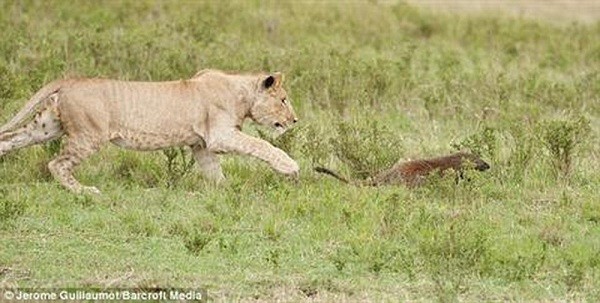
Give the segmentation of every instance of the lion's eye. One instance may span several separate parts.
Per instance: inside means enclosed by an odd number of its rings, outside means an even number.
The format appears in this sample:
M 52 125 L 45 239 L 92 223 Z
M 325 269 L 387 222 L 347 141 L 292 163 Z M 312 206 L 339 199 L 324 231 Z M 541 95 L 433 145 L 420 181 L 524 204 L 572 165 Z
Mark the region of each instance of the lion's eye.
M 284 98 L 280 101 L 284 104 L 286 104 L 287 101 L 286 98 Z

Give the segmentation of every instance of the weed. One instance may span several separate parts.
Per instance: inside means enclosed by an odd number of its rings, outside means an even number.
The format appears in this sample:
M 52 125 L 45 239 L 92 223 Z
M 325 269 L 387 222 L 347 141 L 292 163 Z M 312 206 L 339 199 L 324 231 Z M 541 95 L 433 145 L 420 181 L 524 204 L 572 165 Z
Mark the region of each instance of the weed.
M 14 199 L 9 196 L 7 190 L 3 188 L 0 188 L 0 222 L 4 222 L 11 221 L 24 214 L 25 212 L 25 205 L 24 201 L 19 201 Z
M 332 153 L 332 149 L 327 139 L 330 135 L 318 130 L 315 126 L 310 125 L 303 127 L 302 138 L 297 138 L 301 145 L 300 150 L 302 155 L 307 158 L 314 165 L 323 165 L 324 162 L 330 158 Z
M 198 255 L 204 250 L 207 245 L 218 238 L 219 232 L 213 224 L 211 220 L 199 220 L 197 219 L 191 222 L 178 222 L 171 225 L 168 231 L 169 234 L 176 236 L 182 240 L 185 247 L 188 252 L 194 255 Z
M 335 154 L 342 162 L 350 167 L 353 177 L 363 179 L 369 176 L 375 175 L 378 171 L 389 167 L 399 159 L 403 151 L 400 137 L 388 128 L 379 124 L 374 120 L 362 127 L 356 127 L 347 122 L 340 122 L 337 126 L 337 136 L 329 141 L 332 146 Z
M 512 176 L 516 181 L 522 181 L 528 169 L 531 165 L 536 155 L 536 149 L 540 148 L 536 144 L 535 136 L 533 130 L 522 123 L 513 123 L 507 128 L 512 141 L 511 151 L 507 165 L 511 168 Z
M 135 174 L 136 170 L 142 166 L 142 162 L 139 158 L 130 156 L 125 153 L 119 157 L 118 161 L 118 165 L 114 168 L 114 173 L 119 180 L 126 182 L 130 181 L 135 178 Z
M 539 139 L 544 147 L 550 152 L 550 161 L 557 177 L 561 177 L 567 179 L 571 174 L 575 157 L 579 155 L 583 147 L 587 144 L 591 131 L 589 120 L 582 116 L 567 120 L 555 120 L 542 122 L 538 128 Z
M 300 157 L 307 158 L 314 165 L 322 165 L 331 155 L 331 148 L 327 139 L 329 135 L 322 132 L 312 125 L 304 125 L 295 127 L 276 137 L 260 129 L 257 129 L 259 137 L 266 140 L 275 146 L 287 152 L 293 157 Z
M 218 240 L 218 245 L 220 250 L 226 253 L 234 255 L 238 253 L 240 249 L 240 246 L 239 241 L 237 236 L 225 234 L 220 236 L 217 240 Z
M 272 132 L 267 132 L 261 129 L 262 128 L 257 128 L 258 137 L 259 137 L 269 142 L 273 145 L 283 150 L 292 155 L 294 155 L 295 148 L 298 140 L 302 131 L 300 128 L 293 128 L 280 135 L 276 136 L 271 133 Z
M 333 255 L 329 256 L 330 261 L 331 261 L 335 268 L 339 271 L 343 271 L 347 266 L 348 262 L 348 258 L 347 251 L 344 249 L 338 249 Z
M 93 197 L 91 195 L 87 194 L 75 194 L 77 195 L 72 195 L 72 202 L 77 205 L 79 205 L 83 207 L 89 207 L 93 205 L 94 201 Z
M 177 185 L 179 181 L 191 171 L 194 166 L 195 161 L 192 155 L 183 148 L 179 147 L 180 148 L 171 148 L 163 150 L 162 152 L 165 157 L 164 159 L 165 161 L 167 177 L 167 186 L 171 188 Z
M 332 292 L 339 290 L 336 284 L 329 278 L 319 278 L 315 279 L 301 282 L 298 288 L 303 295 L 308 298 L 312 298 L 317 296 L 322 290 Z
M 268 240 L 277 242 L 281 237 L 281 232 L 280 228 L 277 223 L 273 221 L 268 221 L 263 228 L 263 233 Z
M 465 291 L 468 287 L 466 283 L 472 273 L 476 271 L 484 262 L 484 257 L 488 251 L 487 235 L 485 231 L 479 228 L 475 228 L 470 224 L 469 220 L 459 213 L 450 213 L 445 222 L 437 222 L 437 228 L 428 230 L 429 236 L 420 240 L 419 246 L 419 250 L 426 265 L 426 269 L 432 276 L 436 285 L 437 298 L 444 301 L 448 296 L 456 298 L 461 292 Z
M 496 244 L 511 245 L 520 250 L 508 250 L 504 247 L 492 248 L 485 257 L 487 261 L 482 272 L 496 276 L 501 277 L 510 281 L 521 281 L 533 278 L 537 274 L 539 269 L 543 266 L 548 255 L 548 245 L 540 239 L 528 238 L 513 239 L 510 243 L 501 242 Z
M 143 214 L 138 212 L 129 212 L 121 215 L 120 218 L 120 222 L 123 227 L 128 229 L 130 233 L 135 235 L 139 237 L 150 237 L 155 236 L 159 234 L 157 226 L 156 219 Z
M 208 234 L 199 234 L 195 233 L 185 238 L 184 244 L 187 250 L 191 253 L 196 255 L 200 253 L 213 239 L 212 235 Z
M 273 267 L 276 268 L 280 267 L 281 259 L 281 249 L 280 249 L 276 247 L 274 248 L 269 248 L 266 253 L 265 260 L 265 261 Z
M 469 136 L 458 142 L 451 144 L 454 149 L 461 150 L 465 149 L 475 154 L 480 156 L 489 158 L 493 160 L 497 159 L 498 155 L 499 146 L 498 139 L 498 133 L 497 129 L 491 127 L 485 126 L 479 132 Z

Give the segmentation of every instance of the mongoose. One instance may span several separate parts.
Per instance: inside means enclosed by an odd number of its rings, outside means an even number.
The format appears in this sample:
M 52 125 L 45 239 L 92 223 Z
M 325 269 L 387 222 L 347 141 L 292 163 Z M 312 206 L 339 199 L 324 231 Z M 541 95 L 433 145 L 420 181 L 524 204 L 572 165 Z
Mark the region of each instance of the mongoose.
M 413 187 L 421 185 L 429 174 L 436 171 L 443 175 L 447 169 L 451 169 L 455 170 L 460 178 L 464 169 L 472 168 L 480 171 L 484 171 L 490 168 L 490 165 L 474 154 L 459 152 L 447 156 L 432 158 L 415 160 L 397 163 L 392 167 L 364 180 L 350 180 L 329 169 L 321 167 L 316 167 L 315 170 L 320 173 L 328 174 L 346 183 L 360 185 L 374 186 L 385 185 L 405 185 L 409 187 Z

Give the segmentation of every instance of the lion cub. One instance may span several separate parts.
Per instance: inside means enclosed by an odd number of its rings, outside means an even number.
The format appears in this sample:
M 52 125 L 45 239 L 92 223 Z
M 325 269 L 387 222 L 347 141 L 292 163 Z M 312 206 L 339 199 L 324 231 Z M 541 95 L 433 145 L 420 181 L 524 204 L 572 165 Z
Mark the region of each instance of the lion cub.
M 284 152 L 265 141 L 245 134 L 241 132 L 243 122 L 248 118 L 259 124 L 270 127 L 281 133 L 298 120 L 282 84 L 284 76 L 280 73 L 266 74 L 236 74 L 213 70 L 203 70 L 190 79 L 165 82 L 139 82 L 102 79 L 69 79 L 52 82 L 37 92 L 12 120 L 0 128 L 0 157 L 8 152 L 61 137 L 65 138 L 63 151 L 48 164 L 50 172 L 65 188 L 77 193 L 86 192 L 99 193 L 98 188 L 81 185 L 73 176 L 74 168 L 109 142 L 123 148 L 146 151 L 178 146 L 190 146 L 201 171 L 208 178 L 218 182 L 224 179 L 217 154 L 233 152 L 253 156 L 267 162 L 275 170 L 286 175 L 297 176 L 299 172 L 299 165 Z
M 469 153 L 460 152 L 451 155 L 435 158 L 423 159 L 397 163 L 392 167 L 379 173 L 372 177 L 365 180 L 349 180 L 341 176 L 335 172 L 326 168 L 320 167 L 314 168 L 317 172 L 330 175 L 346 183 L 350 183 L 360 185 L 376 186 L 383 185 L 404 185 L 410 187 L 415 187 L 421 185 L 425 181 L 427 176 L 436 171 L 443 175 L 446 170 L 453 169 L 462 177 L 462 171 L 468 168 L 472 168 L 480 171 L 484 171 L 490 169 L 490 165 L 477 156 Z

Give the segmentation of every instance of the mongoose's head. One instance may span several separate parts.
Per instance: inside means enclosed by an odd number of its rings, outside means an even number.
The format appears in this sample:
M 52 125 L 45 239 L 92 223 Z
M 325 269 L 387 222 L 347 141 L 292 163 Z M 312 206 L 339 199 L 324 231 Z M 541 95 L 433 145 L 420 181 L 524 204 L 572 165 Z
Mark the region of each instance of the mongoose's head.
M 466 168 L 467 167 L 471 167 L 479 171 L 484 171 L 490 169 L 490 165 L 478 156 L 471 153 L 461 152 L 454 155 L 458 156 L 461 162 L 461 166 Z M 471 166 L 468 165 L 473 165 Z

